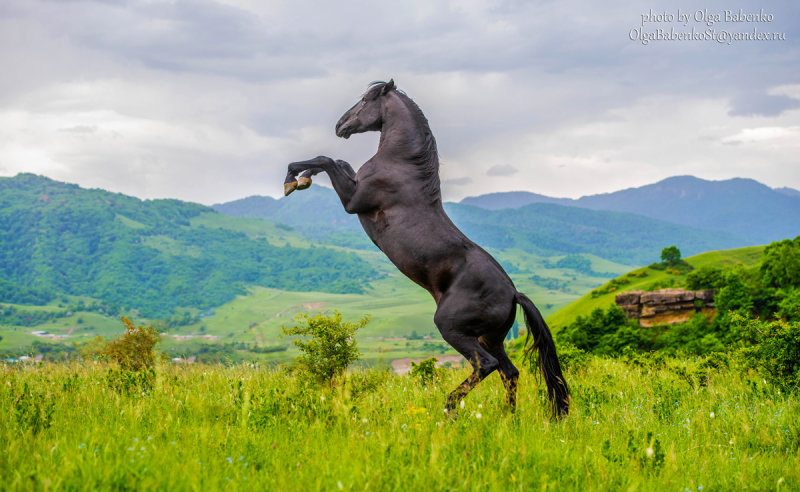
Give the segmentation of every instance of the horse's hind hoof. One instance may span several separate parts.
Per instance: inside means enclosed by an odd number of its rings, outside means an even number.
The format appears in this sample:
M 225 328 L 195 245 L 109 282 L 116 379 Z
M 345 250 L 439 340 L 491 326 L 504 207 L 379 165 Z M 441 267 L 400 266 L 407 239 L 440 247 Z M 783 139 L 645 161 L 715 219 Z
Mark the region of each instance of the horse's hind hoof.
M 291 194 L 295 189 L 298 189 L 298 181 L 291 181 L 293 182 L 284 183 L 284 192 L 285 196 L 287 196 Z
M 296 185 L 296 189 L 298 190 L 302 190 L 306 189 L 310 187 L 312 183 L 312 179 L 307 177 L 302 177 L 302 176 L 297 179 Z

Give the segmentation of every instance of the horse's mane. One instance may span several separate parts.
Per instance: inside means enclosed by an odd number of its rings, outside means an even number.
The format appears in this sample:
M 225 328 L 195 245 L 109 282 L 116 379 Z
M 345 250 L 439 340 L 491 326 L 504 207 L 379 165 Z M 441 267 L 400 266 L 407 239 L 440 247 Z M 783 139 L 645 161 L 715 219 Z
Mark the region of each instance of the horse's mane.
M 419 152 L 411 157 L 412 162 L 418 166 L 419 176 L 424 182 L 424 190 L 433 201 L 441 199 L 438 152 L 435 140 L 426 117 L 416 103 L 404 92 L 395 88 L 394 90 L 409 110 L 415 122 L 422 130 L 425 140 Z M 388 82 L 377 81 L 370 84 L 365 96 L 369 98 L 375 97 L 381 93 Z

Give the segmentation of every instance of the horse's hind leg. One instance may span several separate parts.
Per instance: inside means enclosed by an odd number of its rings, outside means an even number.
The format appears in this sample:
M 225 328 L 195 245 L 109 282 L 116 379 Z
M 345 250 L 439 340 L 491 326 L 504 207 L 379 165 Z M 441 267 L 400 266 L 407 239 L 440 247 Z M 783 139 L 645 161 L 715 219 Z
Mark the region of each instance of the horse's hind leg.
M 488 351 L 497 359 L 499 364 L 498 371 L 506 390 L 506 397 L 505 401 L 513 413 L 516 408 L 516 402 L 517 386 L 519 375 L 519 370 L 515 367 L 506 353 L 502 342 L 490 345 L 486 345 Z
M 448 412 L 454 410 L 467 394 L 493 371 L 497 369 L 499 364 L 497 359 L 479 343 L 477 337 L 462 334 L 449 323 L 438 321 L 438 312 L 435 321 L 444 339 L 469 361 L 473 368 L 473 372 L 453 391 L 448 396 L 446 406 Z

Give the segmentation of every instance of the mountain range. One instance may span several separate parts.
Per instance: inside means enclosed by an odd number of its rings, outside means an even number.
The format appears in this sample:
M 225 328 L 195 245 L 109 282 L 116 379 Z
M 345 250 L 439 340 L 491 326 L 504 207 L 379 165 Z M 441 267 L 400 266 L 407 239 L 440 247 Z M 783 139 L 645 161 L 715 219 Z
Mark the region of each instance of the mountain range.
M 662 246 L 676 244 L 686 254 L 696 254 L 704 251 L 762 244 L 800 234 L 800 192 L 787 188 L 775 190 L 753 180 L 739 178 L 722 181 L 709 181 L 689 176 L 677 176 L 646 186 L 574 199 L 556 198 L 528 192 L 496 193 L 467 198 L 458 203 L 446 203 L 445 208 L 456 224 L 470 237 L 481 245 L 500 249 L 519 248 L 545 255 L 572 253 L 590 253 L 630 265 L 642 265 L 657 260 Z M 221 213 L 241 217 L 253 217 L 290 224 L 305 235 L 341 246 L 356 248 L 371 248 L 356 218 L 345 213 L 334 190 L 318 186 L 280 199 L 256 196 L 212 206 Z
M 649 185 L 608 193 L 586 196 L 577 199 L 555 198 L 523 191 L 488 194 L 466 198 L 459 203 L 489 210 L 517 208 L 536 203 L 545 203 L 589 209 L 632 213 L 681 225 L 733 234 L 743 241 L 742 245 L 755 245 L 800 235 L 800 191 L 788 188 L 773 189 L 752 179 L 737 178 L 719 181 L 711 181 L 689 176 L 676 176 Z

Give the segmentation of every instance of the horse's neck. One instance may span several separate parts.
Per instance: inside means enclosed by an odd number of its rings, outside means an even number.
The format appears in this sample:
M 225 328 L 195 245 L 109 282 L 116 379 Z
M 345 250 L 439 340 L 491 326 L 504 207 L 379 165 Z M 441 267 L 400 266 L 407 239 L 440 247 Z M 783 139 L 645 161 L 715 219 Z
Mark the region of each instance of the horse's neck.
M 396 93 L 391 101 L 387 102 L 382 115 L 383 123 L 379 144 L 378 154 L 385 154 L 402 157 L 409 157 L 417 155 L 422 151 L 427 143 L 427 134 L 431 131 L 414 117 L 413 111 Z

